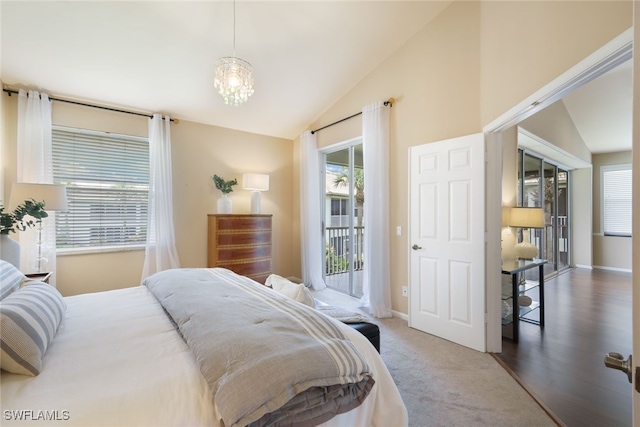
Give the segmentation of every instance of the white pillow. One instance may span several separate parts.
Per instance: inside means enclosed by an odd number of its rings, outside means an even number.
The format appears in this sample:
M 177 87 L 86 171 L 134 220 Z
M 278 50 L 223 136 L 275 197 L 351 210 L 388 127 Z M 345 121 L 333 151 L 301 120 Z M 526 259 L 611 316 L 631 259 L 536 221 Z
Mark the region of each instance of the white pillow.
M 265 281 L 265 285 L 272 288 L 276 291 L 290 298 L 313 308 L 315 308 L 315 301 L 310 291 L 306 288 L 304 284 L 297 284 L 275 274 L 271 274 Z

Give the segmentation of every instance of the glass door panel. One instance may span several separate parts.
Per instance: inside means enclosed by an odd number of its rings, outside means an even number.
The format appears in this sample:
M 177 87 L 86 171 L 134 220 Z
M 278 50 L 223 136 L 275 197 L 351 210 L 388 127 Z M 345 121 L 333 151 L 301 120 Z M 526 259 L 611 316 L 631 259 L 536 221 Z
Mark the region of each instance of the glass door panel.
M 363 253 L 363 245 L 364 219 L 363 215 L 364 193 L 364 174 L 362 156 L 362 144 L 358 142 L 342 149 L 324 153 L 324 163 L 325 187 L 323 204 L 325 208 L 324 221 L 325 238 L 324 265 L 325 282 L 329 287 L 356 297 L 362 297 Z
M 545 275 L 557 271 L 556 262 L 556 240 L 555 236 L 557 211 L 556 200 L 556 167 L 550 163 L 544 162 L 544 186 L 543 191 L 545 227 L 541 232 L 543 236 L 543 242 L 541 254 L 541 258 L 546 259 L 547 263 L 544 268 Z
M 523 197 L 520 206 L 525 207 L 541 207 L 542 179 L 541 180 L 542 170 L 542 160 L 525 153 L 523 164 L 523 177 L 524 181 L 523 190 Z
M 543 188 L 542 185 L 542 160 L 525 153 L 523 159 L 523 178 L 522 199 L 519 206 L 524 207 L 542 207 Z M 542 257 L 544 253 L 542 246 L 542 242 L 543 230 L 539 229 L 529 229 L 529 239 L 530 243 L 538 247 L 538 257 Z M 519 243 L 526 235 L 520 228 L 518 239 Z
M 570 263 L 569 256 L 569 198 L 568 194 L 569 184 L 569 172 L 558 167 L 557 172 L 557 214 L 555 223 L 556 227 L 557 245 L 557 270 L 559 271 L 569 267 Z

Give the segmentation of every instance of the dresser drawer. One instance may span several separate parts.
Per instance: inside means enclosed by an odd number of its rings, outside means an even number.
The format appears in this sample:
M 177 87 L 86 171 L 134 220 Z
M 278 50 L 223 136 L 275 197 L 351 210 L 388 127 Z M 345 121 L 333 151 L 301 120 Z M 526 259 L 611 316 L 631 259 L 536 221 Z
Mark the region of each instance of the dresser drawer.
M 271 216 L 257 215 L 253 216 L 249 215 L 235 216 L 237 215 L 224 215 L 216 217 L 217 227 L 220 230 L 247 230 L 254 231 L 262 229 L 271 231 Z
M 217 259 L 219 263 L 237 260 L 238 261 L 248 262 L 254 259 L 263 258 L 271 258 L 271 246 L 255 246 L 239 247 L 217 248 Z
M 208 267 L 220 267 L 227 268 L 241 275 L 249 277 L 261 283 L 271 274 L 272 258 L 272 234 L 271 229 L 272 219 L 271 215 L 241 215 L 226 214 L 222 215 L 208 215 Z
M 226 246 L 249 245 L 271 245 L 271 230 L 259 230 L 254 232 L 248 231 L 218 231 L 217 238 L 217 243 L 218 247 Z

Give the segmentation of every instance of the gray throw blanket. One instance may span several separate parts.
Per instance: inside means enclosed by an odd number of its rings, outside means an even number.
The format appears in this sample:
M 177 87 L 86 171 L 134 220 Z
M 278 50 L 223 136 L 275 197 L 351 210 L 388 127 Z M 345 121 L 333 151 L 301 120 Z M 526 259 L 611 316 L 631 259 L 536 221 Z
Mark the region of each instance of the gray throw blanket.
M 210 388 L 220 415 L 225 426 L 315 426 L 360 405 L 373 387 L 374 381 L 366 362 L 357 350 L 332 321 L 313 310 L 251 280 L 224 269 L 203 269 L 166 270 L 152 275 L 143 282 L 157 298 L 174 322 L 193 353 Z

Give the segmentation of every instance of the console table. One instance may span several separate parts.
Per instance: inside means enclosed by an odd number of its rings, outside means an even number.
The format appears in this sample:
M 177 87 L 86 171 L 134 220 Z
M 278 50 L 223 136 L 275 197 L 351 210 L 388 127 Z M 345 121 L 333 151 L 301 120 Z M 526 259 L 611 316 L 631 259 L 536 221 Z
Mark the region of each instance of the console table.
M 531 260 L 513 260 L 502 262 L 502 274 L 511 275 L 511 288 L 510 292 L 502 291 L 502 298 L 503 304 L 511 302 L 512 309 L 512 313 L 502 316 L 502 325 L 505 326 L 512 324 L 512 339 L 515 343 L 519 341 L 519 322 L 524 321 L 544 327 L 544 265 L 548 261 L 541 259 L 535 259 Z M 519 283 L 519 274 L 537 267 L 539 270 L 539 277 L 538 282 L 529 282 Z M 529 292 L 538 289 L 539 297 L 537 301 L 532 299 L 532 303 L 527 306 L 520 306 L 518 302 L 519 297 L 524 296 Z M 525 317 L 535 310 L 539 310 L 539 321 Z

